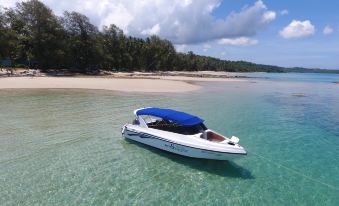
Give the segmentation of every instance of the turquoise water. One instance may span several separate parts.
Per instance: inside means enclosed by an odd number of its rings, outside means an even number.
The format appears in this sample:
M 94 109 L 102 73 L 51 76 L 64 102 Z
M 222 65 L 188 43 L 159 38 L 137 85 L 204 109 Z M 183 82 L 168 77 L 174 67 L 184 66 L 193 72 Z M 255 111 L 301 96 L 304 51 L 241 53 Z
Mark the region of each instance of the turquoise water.
M 319 82 L 331 82 L 331 83 L 339 81 L 339 74 L 316 73 L 272 73 L 258 72 L 256 73 L 237 73 L 238 75 L 256 78 L 279 81 L 289 81 L 314 82 L 312 83 Z
M 197 83 L 205 87 L 201 91 L 187 94 L 138 94 L 88 90 L 0 90 L 0 205 L 227 205 L 339 205 L 339 86 L 330 82 L 290 81 L 262 81 L 256 80 L 249 82 L 219 83 Z M 247 149 L 249 155 L 233 162 L 192 159 L 161 151 L 125 140 L 121 137 L 120 129 L 123 124 L 133 118 L 132 113 L 133 109 L 144 106 L 170 107 L 197 114 L 206 120 L 208 126 L 226 135 L 235 135 L 239 137 L 241 145 Z

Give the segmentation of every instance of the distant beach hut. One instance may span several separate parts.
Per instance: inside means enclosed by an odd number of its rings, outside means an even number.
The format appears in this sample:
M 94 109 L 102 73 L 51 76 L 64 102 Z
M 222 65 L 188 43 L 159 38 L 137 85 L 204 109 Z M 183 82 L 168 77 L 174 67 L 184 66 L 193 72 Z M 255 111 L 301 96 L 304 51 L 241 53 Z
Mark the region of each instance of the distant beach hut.
M 0 60 L 0 70 L 2 73 L 3 69 L 6 69 L 7 75 L 9 76 L 13 74 L 12 63 L 12 61 L 8 59 L 4 59 Z
M 0 66 L 1 70 L 3 68 L 8 68 L 12 67 L 12 61 L 8 59 L 3 59 L 1 60 L 0 61 Z

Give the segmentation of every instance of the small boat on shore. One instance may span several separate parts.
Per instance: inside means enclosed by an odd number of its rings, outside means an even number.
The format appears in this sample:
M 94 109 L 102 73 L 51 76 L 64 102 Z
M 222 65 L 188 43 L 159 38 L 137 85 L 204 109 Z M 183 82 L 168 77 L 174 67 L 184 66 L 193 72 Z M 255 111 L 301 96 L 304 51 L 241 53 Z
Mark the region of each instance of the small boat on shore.
M 126 138 L 154 147 L 170 152 L 189 157 L 198 158 L 220 160 L 232 160 L 236 158 L 241 157 L 247 154 L 244 148 L 238 144 L 239 140 L 237 137 L 233 136 L 228 138 L 209 129 L 203 124 L 204 120 L 196 116 L 170 109 L 155 108 L 152 107 L 148 108 L 141 108 L 134 111 L 135 118 L 132 124 L 125 124 L 122 128 L 122 135 Z

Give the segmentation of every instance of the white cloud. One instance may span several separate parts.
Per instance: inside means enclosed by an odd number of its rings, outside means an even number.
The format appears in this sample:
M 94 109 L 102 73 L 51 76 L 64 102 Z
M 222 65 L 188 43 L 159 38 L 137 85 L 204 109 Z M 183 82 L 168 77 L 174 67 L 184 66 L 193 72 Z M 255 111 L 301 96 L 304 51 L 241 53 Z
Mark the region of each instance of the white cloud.
M 247 46 L 254 45 L 258 44 L 258 40 L 246 37 L 240 37 L 236 38 L 224 38 L 219 40 L 218 43 L 218 44 L 225 45 L 242 46 Z
M 209 44 L 204 44 L 203 47 L 203 51 L 205 51 L 205 52 L 209 50 L 209 49 L 213 47 Z
M 105 17 L 100 18 L 100 22 L 96 23 L 100 25 L 98 25 L 101 29 L 103 26 L 107 26 L 109 25 L 113 23 L 111 22 L 115 22 L 116 25 L 127 33 L 128 33 L 128 26 L 134 18 L 133 15 L 120 3 L 116 5 L 107 5 L 107 7 L 109 7 L 111 11 L 110 13 L 106 13 L 108 14 L 103 16 Z M 105 8 L 105 4 L 102 4 L 100 9 L 104 14 Z
M 334 30 L 333 29 L 333 28 L 328 25 L 326 26 L 325 26 L 323 30 L 323 34 L 327 35 L 332 34 Z
M 285 16 L 283 15 L 288 15 L 289 13 L 289 11 L 285 9 L 281 11 L 280 10 L 280 15 Z
M 183 0 L 184 6 L 187 6 L 191 4 L 192 2 L 192 0 Z
M 189 47 L 185 44 L 177 44 L 175 45 L 174 45 L 177 52 L 186 52 L 188 48 Z
M 313 35 L 315 32 L 315 28 L 313 24 L 308 20 L 303 21 L 293 20 L 290 24 L 281 30 L 280 33 L 281 36 L 286 39 L 297 38 L 301 38 Z
M 13 0 L 0 0 L 0 7 L 6 7 L 6 8 L 15 6 L 15 5 L 17 1 Z
M 160 28 L 159 24 L 154 25 L 152 28 L 151 28 L 141 31 L 141 34 L 144 35 L 158 35 L 160 31 Z
M 276 13 L 272 11 L 268 11 L 264 13 L 262 17 L 262 21 L 265 23 L 268 23 L 272 21 L 276 18 Z
M 256 1 L 253 5 L 243 7 L 240 11 L 227 14 L 222 18 L 218 18 L 212 15 L 214 10 L 220 6 L 223 0 L 205 0 L 201 1 L 185 0 L 128 0 L 130 1 L 119 0 L 41 0 L 53 10 L 57 15 L 61 15 L 65 10 L 70 11 L 76 11 L 87 15 L 93 23 L 101 28 L 105 25 L 114 24 L 121 28 L 127 33 L 134 36 L 143 37 L 156 34 L 163 38 L 167 38 L 177 44 L 184 44 L 195 43 L 224 38 L 232 38 L 244 36 L 248 37 L 253 36 L 260 30 L 269 25 L 276 17 L 276 12 L 268 10 L 262 0 Z M 0 0 L 1 5 L 9 6 L 13 6 L 17 0 Z

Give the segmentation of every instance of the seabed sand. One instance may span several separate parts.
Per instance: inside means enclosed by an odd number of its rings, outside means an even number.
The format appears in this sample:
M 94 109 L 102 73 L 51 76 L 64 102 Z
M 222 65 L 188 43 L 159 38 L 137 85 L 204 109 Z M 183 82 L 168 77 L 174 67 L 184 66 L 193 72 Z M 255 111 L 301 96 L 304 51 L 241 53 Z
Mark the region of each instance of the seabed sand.
M 52 89 L 91 89 L 110 90 L 128 92 L 161 92 L 165 93 L 169 92 L 174 93 L 194 91 L 200 89 L 200 86 L 186 82 L 184 81 L 243 81 L 238 79 L 216 79 L 202 78 L 180 77 L 161 77 L 145 78 L 116 78 L 94 77 L 8 77 L 0 78 L 0 89 L 41 89 L 45 88 Z

